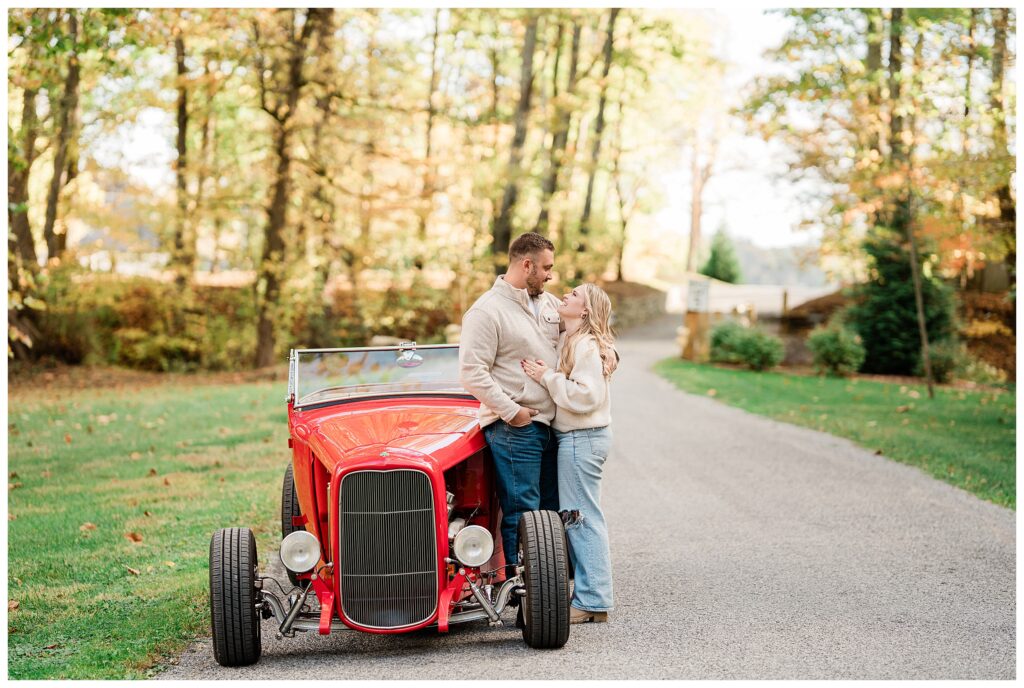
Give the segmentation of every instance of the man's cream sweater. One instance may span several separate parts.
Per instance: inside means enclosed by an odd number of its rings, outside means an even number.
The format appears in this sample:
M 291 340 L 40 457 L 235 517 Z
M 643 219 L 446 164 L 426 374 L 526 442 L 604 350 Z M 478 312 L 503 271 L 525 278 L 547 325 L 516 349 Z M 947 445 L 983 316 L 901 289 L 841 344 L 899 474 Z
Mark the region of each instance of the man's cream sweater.
M 573 369 L 568 377 L 553 367 L 547 370 L 542 379 L 557 407 L 553 428 L 561 432 L 607 426 L 611 423 L 610 404 L 610 377 L 605 377 L 597 343 L 593 336 L 587 335 L 579 339 L 575 345 L 575 357 Z
M 561 301 L 546 291 L 539 296 L 539 316 L 534 316 L 526 289 L 517 289 L 505 282 L 504 276 L 499 276 L 491 289 L 482 295 L 463 316 L 459 353 L 461 382 L 468 391 L 481 401 L 479 416 L 480 426 L 485 427 L 499 419 L 509 421 L 524 407 L 539 410 L 533 420 L 549 425 L 555 414 L 555 405 L 545 387 L 529 378 L 520 365 L 521 359 L 542 360 L 550 366 L 555 366 L 559 326 L 558 307 Z

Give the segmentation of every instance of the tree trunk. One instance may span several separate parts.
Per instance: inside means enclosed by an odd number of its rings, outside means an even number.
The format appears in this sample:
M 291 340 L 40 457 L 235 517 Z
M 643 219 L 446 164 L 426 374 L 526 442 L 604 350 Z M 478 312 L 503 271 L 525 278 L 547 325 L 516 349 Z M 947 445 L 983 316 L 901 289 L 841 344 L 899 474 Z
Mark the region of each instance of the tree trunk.
M 186 282 L 189 262 L 186 252 L 186 228 L 188 212 L 188 197 L 186 177 L 187 167 L 187 143 L 188 109 L 187 102 L 188 90 L 186 81 L 187 71 L 185 64 L 185 44 L 179 27 L 176 31 L 174 42 L 176 59 L 178 100 L 177 99 L 177 137 L 176 141 L 177 155 L 175 166 L 177 189 L 177 215 L 173 245 L 172 266 L 175 272 L 175 282 L 180 286 Z
M 923 302 L 919 260 L 913 227 L 912 204 L 913 189 L 911 177 L 910 148 L 904 138 L 904 120 L 901 107 L 902 75 L 903 12 L 902 8 L 893 8 L 890 26 L 889 83 L 891 104 L 891 126 L 890 130 L 892 163 L 895 170 L 904 176 L 903 190 L 898 194 L 892 216 L 892 228 L 905 234 L 909 245 L 911 268 L 923 365 L 930 398 L 934 397 L 933 381 L 928 338 Z
M 612 162 L 612 172 L 618 205 L 621 225 L 621 237 L 617 247 L 616 266 L 616 281 L 623 282 L 623 263 L 624 251 L 627 239 L 627 232 L 631 211 L 627 211 L 627 204 L 623 190 L 624 186 L 621 170 L 621 158 L 623 145 L 622 138 L 622 127 L 624 119 L 624 108 L 620 101 L 619 106 L 619 116 L 616 128 L 616 142 Z
M 706 153 L 706 160 L 701 164 L 701 151 L 700 132 L 695 132 L 693 138 L 693 153 L 691 163 L 691 225 L 688 250 L 686 262 L 686 272 L 692 272 L 698 269 L 696 262 L 699 254 L 702 236 L 702 204 L 703 190 L 712 174 L 716 151 L 716 143 L 713 139 Z
M 200 125 L 201 136 L 199 158 L 195 176 L 196 182 L 196 193 L 192 211 L 194 218 L 190 224 L 190 230 L 188 234 L 187 255 L 191 258 L 187 268 L 190 274 L 194 272 L 198 258 L 198 249 L 200 222 L 205 210 L 205 194 L 206 180 L 210 173 L 211 165 L 210 159 L 212 148 L 215 144 L 215 117 L 213 111 L 213 107 L 216 90 L 210 72 L 210 63 L 208 59 L 204 66 L 204 73 L 207 85 L 206 101 L 202 121 Z
M 8 164 L 8 187 L 9 191 L 8 212 L 9 224 L 13 237 L 9 237 L 9 256 L 18 256 L 24 265 L 33 270 L 39 267 L 28 215 L 29 191 L 28 186 L 30 171 L 36 155 L 36 143 L 38 120 L 35 104 L 37 90 L 33 88 L 26 88 L 23 93 L 23 105 L 21 127 L 22 138 L 20 154 L 13 154 L 9 145 Z
M 1007 53 L 1007 36 L 1010 10 L 1007 8 L 993 9 L 994 38 L 992 56 L 992 79 L 990 105 L 993 115 L 993 156 L 1000 159 L 1010 159 L 1007 141 L 1006 114 L 1004 99 L 1005 64 Z M 1005 263 L 1014 283 L 1016 264 L 1016 211 L 1008 180 L 1011 172 L 1007 171 L 1007 183 L 998 186 L 996 193 L 1000 210 L 998 231 L 1006 237 L 1007 245 L 1007 254 Z M 1012 161 L 1009 167 L 1012 171 Z
M 71 44 L 63 95 L 60 102 L 57 120 L 57 143 L 51 180 L 47 197 L 47 203 L 43 231 L 48 251 L 48 259 L 59 258 L 62 252 L 62 245 L 66 247 L 66 237 L 62 240 L 57 237 L 54 229 L 58 207 L 60 192 L 64 185 L 69 143 L 75 135 L 75 115 L 77 108 L 80 67 L 77 52 L 78 18 L 76 9 L 70 9 L 69 14 L 69 36 Z
M 554 78 L 555 128 L 550 154 L 548 174 L 542 185 L 541 209 L 534 228 L 537 233 L 546 233 L 549 226 L 550 208 L 553 196 L 558 187 L 559 174 L 564 160 L 572 117 L 571 103 L 567 102 L 575 96 L 581 32 L 581 26 L 575 21 L 573 25 L 572 45 L 567 85 L 564 96 L 560 98 L 557 91 L 558 63 L 556 58 Z M 562 28 L 559 27 L 559 48 L 561 42 Z
M 530 110 L 533 76 L 533 54 L 535 49 L 538 18 L 537 14 L 531 13 L 526 32 L 522 54 L 522 65 L 520 81 L 520 96 L 515 118 L 515 130 L 506 174 L 507 180 L 500 212 L 494 223 L 492 232 L 493 236 L 492 252 L 495 260 L 495 269 L 497 274 L 503 273 L 507 264 L 507 253 L 511 242 L 512 224 L 512 215 L 518 194 L 518 182 L 524 146 L 527 134 L 527 121 Z
M 284 233 L 287 205 L 290 188 L 290 141 L 293 128 L 292 123 L 303 85 L 302 66 L 314 28 L 319 24 L 320 11 L 328 12 L 332 10 L 309 9 L 299 37 L 291 29 L 291 50 L 287 65 L 287 77 L 285 103 L 274 108 L 277 125 L 274 150 L 277 160 L 277 165 L 271 202 L 268 208 L 263 247 L 256 286 L 258 307 L 256 367 L 270 366 L 274 361 L 275 336 L 273 311 L 278 304 L 284 268 Z
M 620 11 L 620 8 L 610 8 L 609 21 L 603 51 L 604 59 L 594 141 L 592 146 L 590 168 L 584 206 L 579 228 L 580 240 L 578 249 L 580 253 L 585 253 L 587 249 L 586 243 L 590 230 L 590 220 L 594 185 L 599 163 L 603 132 L 605 121 L 605 110 L 607 95 L 608 78 L 613 57 L 613 43 L 615 22 Z
M 433 196 L 435 188 L 435 175 L 436 167 L 433 159 L 432 134 L 436 113 L 435 96 L 438 89 L 440 72 L 437 62 L 437 58 L 439 43 L 439 31 L 440 9 L 435 9 L 434 16 L 434 30 L 431 57 L 431 76 L 427 101 L 427 119 L 425 137 L 425 167 L 423 184 L 418 212 L 418 225 L 419 253 L 415 260 L 415 266 L 418 272 L 423 270 L 425 258 L 430 254 L 426 244 L 428 219 L 433 209 Z

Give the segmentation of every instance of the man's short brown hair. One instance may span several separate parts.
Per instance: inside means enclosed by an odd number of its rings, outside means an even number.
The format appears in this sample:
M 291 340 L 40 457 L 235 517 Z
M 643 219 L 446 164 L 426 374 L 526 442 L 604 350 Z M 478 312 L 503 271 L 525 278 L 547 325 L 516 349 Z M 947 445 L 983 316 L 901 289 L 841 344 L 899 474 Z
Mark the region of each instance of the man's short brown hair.
M 554 245 L 549 239 L 535 232 L 528 232 L 521 235 L 513 241 L 509 249 L 509 262 L 510 264 L 523 257 L 528 256 L 533 256 L 546 249 L 554 251 Z

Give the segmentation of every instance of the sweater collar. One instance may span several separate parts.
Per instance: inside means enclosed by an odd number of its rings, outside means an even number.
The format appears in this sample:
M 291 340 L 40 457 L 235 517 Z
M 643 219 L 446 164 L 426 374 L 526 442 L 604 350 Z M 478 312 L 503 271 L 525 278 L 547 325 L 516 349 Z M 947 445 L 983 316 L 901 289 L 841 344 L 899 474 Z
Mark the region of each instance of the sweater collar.
M 506 282 L 504 274 L 496 278 L 493 288 L 497 290 L 508 298 L 529 309 L 529 296 L 526 289 L 518 289 Z

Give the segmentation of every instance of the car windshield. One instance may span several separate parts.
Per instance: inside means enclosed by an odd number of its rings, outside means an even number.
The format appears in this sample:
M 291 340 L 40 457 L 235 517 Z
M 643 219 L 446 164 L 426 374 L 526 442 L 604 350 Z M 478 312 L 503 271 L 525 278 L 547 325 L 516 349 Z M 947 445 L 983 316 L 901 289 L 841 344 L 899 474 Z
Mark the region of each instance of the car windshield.
M 391 347 L 341 349 L 292 350 L 289 380 L 289 396 L 293 395 L 295 407 L 354 397 L 394 394 L 466 393 L 459 379 L 458 345 L 434 345 L 426 346 L 400 345 Z

